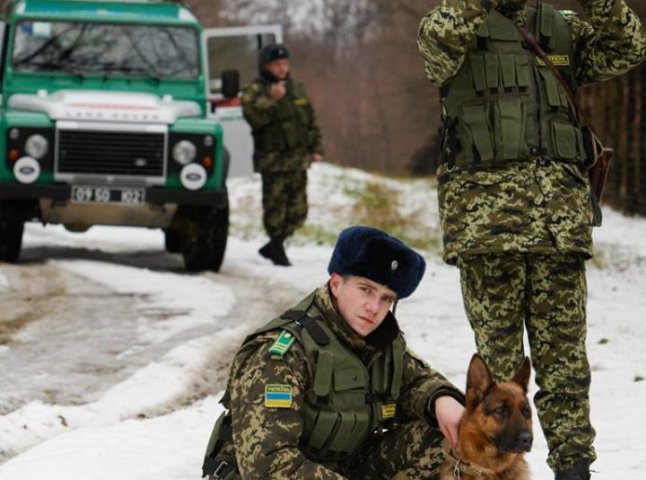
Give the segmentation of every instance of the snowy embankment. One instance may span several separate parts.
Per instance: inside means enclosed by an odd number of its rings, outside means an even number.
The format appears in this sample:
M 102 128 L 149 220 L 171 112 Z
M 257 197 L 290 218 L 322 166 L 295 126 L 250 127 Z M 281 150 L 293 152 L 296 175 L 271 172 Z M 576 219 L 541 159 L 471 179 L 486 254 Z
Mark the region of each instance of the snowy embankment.
M 438 254 L 437 204 L 432 180 L 393 180 L 323 164 L 314 166 L 310 175 L 310 214 L 307 227 L 293 241 L 288 251 L 294 265 L 291 269 L 274 267 L 255 253 L 262 242 L 258 178 L 233 180 L 230 184 L 232 207 L 232 236 L 220 274 L 184 275 L 178 257 L 163 253 L 160 232 L 118 228 L 97 228 L 79 236 L 57 228 L 28 225 L 25 241 L 25 265 L 14 267 L 0 265 L 0 299 L 16 292 L 16 278 L 30 268 L 54 268 L 79 299 L 101 291 L 86 318 L 79 318 L 72 293 L 64 306 L 43 313 L 43 321 L 35 321 L 13 334 L 12 341 L 0 346 L 0 363 L 21 374 L 0 373 L 0 458 L 8 459 L 0 467 L 1 480 L 58 479 L 62 480 L 199 479 L 202 456 L 210 430 L 220 408 L 218 403 L 231 354 L 247 333 L 326 280 L 326 267 L 335 233 L 352 222 L 384 224 L 382 213 L 394 208 L 401 218 L 389 220 L 393 230 L 404 228 L 409 239 L 425 247 L 428 271 L 418 291 L 398 307 L 398 316 L 411 347 L 459 386 L 464 386 L 466 366 L 475 346 L 462 308 L 457 269 L 444 265 Z M 597 480 L 640 478 L 646 465 L 646 421 L 641 411 L 646 394 L 646 322 L 646 268 L 646 220 L 627 218 L 607 210 L 604 227 L 594 232 L 599 258 L 589 264 L 589 352 L 593 368 L 592 413 L 598 436 Z M 66 366 L 74 358 L 110 365 L 119 372 L 110 376 L 98 369 L 90 392 L 79 392 L 74 400 L 39 395 L 39 388 L 57 376 L 60 369 L 79 370 L 79 365 Z M 545 463 L 546 447 L 537 422 L 535 447 L 528 456 L 536 480 L 551 478 Z M 23 347 L 36 339 L 41 355 L 26 356 Z M 126 312 L 117 315 L 115 306 L 131 301 Z M 103 310 L 108 294 L 115 305 Z M 276 304 L 261 303 L 273 297 L 282 297 Z M 53 343 L 68 341 L 61 349 Z M 39 360 L 38 369 L 27 368 Z

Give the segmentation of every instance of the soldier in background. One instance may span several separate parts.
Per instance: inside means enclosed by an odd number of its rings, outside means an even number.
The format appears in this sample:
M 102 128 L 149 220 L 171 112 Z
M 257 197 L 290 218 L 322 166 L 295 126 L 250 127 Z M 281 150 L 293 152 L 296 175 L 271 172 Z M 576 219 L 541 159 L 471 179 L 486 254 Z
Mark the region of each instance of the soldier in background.
M 587 23 L 571 11 L 557 11 L 549 5 L 525 6 L 525 0 L 444 0 L 421 20 L 417 42 L 425 61 L 427 77 L 440 88 L 443 122 L 443 163 L 438 171 L 438 189 L 445 261 L 460 268 L 463 299 L 479 352 L 483 355 L 498 380 L 509 378 L 523 359 L 523 331 L 526 327 L 539 390 L 534 399 L 549 449 L 548 462 L 558 480 L 589 480 L 589 465 L 596 457 L 589 408 L 590 369 L 585 346 L 587 296 L 584 261 L 592 256 L 592 223 L 591 194 L 585 171 L 591 160 L 561 80 L 538 57 L 516 26 L 524 26 L 532 33 L 571 89 L 617 76 L 640 64 L 646 52 L 646 42 L 640 21 L 623 0 L 578 0 L 589 19 Z
M 408 350 L 392 310 L 395 302 L 412 294 L 424 274 L 424 258 L 397 239 L 379 230 L 367 227 L 349 227 L 340 234 L 328 267 L 329 281 L 295 306 L 248 337 L 235 357 L 223 403 L 228 410 L 219 419 L 208 446 L 203 475 L 228 480 L 239 479 L 344 480 L 436 479 L 443 459 L 441 445 L 444 433 L 452 447 L 456 444 L 458 423 L 463 411 L 464 396 L 441 375 Z
M 312 162 L 321 161 L 323 152 L 320 131 L 316 121 L 315 113 L 302 84 L 293 81 L 290 76 L 289 52 L 283 44 L 273 44 L 263 47 L 259 53 L 260 76 L 244 88 L 242 98 L 243 114 L 251 127 L 254 140 L 254 169 L 262 175 L 263 209 L 263 224 L 271 240 L 259 250 L 260 254 L 277 265 L 286 266 L 291 265 L 284 248 L 284 241 L 304 224 L 308 212 L 307 191 L 307 170 Z

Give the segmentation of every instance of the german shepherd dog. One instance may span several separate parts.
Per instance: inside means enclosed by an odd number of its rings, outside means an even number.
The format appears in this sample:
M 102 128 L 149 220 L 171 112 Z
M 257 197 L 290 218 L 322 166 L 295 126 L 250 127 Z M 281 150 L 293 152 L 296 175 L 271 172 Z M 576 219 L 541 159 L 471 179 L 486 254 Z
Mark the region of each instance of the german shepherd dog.
M 523 455 L 530 450 L 533 440 L 531 420 L 532 416 L 527 394 L 531 368 L 530 360 L 526 357 L 517 373 L 511 380 L 503 383 L 494 382 L 491 372 L 482 357 L 476 354 L 471 359 L 467 375 L 466 406 L 459 427 L 457 448 L 450 451 L 446 441 L 444 451 L 445 459 L 441 468 L 440 480 L 530 480 L 529 469 Z

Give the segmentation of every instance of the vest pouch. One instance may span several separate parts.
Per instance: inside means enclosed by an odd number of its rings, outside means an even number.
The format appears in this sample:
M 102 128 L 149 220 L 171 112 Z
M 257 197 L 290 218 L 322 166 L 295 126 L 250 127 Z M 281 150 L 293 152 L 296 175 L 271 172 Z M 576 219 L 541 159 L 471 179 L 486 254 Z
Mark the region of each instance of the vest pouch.
M 571 124 L 556 120 L 552 121 L 552 139 L 554 152 L 556 153 L 557 158 L 570 161 L 573 161 L 577 159 L 578 146 L 577 135 L 577 128 Z
M 484 162 L 491 162 L 494 157 L 494 153 L 491 133 L 492 129 L 487 115 L 488 107 L 484 104 L 463 106 L 461 114 L 462 119 L 457 126 L 458 131 L 462 129 L 462 133 L 457 135 L 465 140 L 463 145 L 461 154 L 456 157 L 456 165 L 461 166 L 467 166 L 477 162 L 474 158 L 469 158 L 471 155 L 476 156 L 479 161 Z
M 257 150 L 263 154 L 267 154 L 275 152 L 280 152 L 286 150 L 286 144 L 283 137 L 282 129 L 279 125 L 271 124 L 258 133 L 259 137 L 257 143 Z
M 295 128 L 294 123 L 290 121 L 281 123 L 281 127 L 283 135 L 284 142 L 285 148 L 281 149 L 282 150 L 288 149 L 291 150 L 297 148 L 299 145 L 299 141 L 297 129 Z
M 311 408 L 312 412 L 309 416 L 306 412 L 306 418 L 311 416 L 316 415 L 312 429 L 307 442 L 310 446 L 320 451 L 324 449 L 328 444 L 332 436 L 333 431 L 339 419 L 339 415 L 335 412 L 331 412 L 322 410 L 315 411 L 307 404 L 306 409 Z M 307 427 L 304 431 L 308 431 Z
M 469 61 L 471 68 L 473 82 L 473 86 L 475 90 L 478 95 L 483 95 L 487 87 L 487 83 L 485 65 L 485 59 L 484 54 L 477 52 L 479 53 L 470 53 Z
M 485 61 L 485 65 L 486 85 L 488 90 L 493 91 L 498 91 L 500 87 L 500 64 L 499 59 L 497 54 L 493 53 L 485 53 L 484 56 Z
M 496 161 L 507 161 L 516 160 L 527 157 L 526 151 L 528 150 L 525 140 L 525 125 L 526 119 L 523 110 L 523 105 L 520 97 L 504 97 L 498 99 L 495 104 L 494 120 L 495 124 Z
M 515 62 L 515 67 L 516 73 L 517 85 L 520 91 L 524 91 L 529 87 L 531 82 L 530 63 L 530 59 L 528 55 L 522 54 L 517 54 L 514 56 Z
M 363 438 L 364 432 L 359 428 L 357 428 L 357 415 L 353 412 L 342 412 L 340 414 L 339 423 L 333 434 L 329 447 L 330 452 L 349 453 L 353 452 L 358 446 Z
M 516 67 L 515 56 L 512 54 L 499 54 L 499 60 L 501 68 L 502 74 L 502 78 L 503 88 L 507 91 L 511 91 L 515 87 L 517 87 L 516 72 Z
M 359 405 L 363 405 L 365 402 L 366 386 L 367 384 L 364 372 L 356 368 L 343 368 L 345 369 L 334 371 L 334 392 L 343 392 L 344 397 L 347 395 L 346 391 L 351 390 L 357 390 L 357 393 L 361 396 Z
M 547 67 L 542 67 L 538 69 L 543 83 L 544 91 L 548 106 L 555 110 L 562 108 L 569 109 L 566 93 L 558 80 Z

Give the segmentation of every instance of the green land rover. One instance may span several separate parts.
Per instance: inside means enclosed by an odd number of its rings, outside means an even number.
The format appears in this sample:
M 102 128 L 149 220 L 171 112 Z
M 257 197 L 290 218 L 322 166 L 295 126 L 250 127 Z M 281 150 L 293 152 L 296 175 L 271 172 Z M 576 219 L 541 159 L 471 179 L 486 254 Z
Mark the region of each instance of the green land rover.
M 219 270 L 226 250 L 229 221 L 229 210 L 226 181 L 230 163 L 249 155 L 251 139 L 237 100 L 241 73 L 256 69 L 255 52 L 266 42 L 280 41 L 280 28 L 274 27 L 203 30 L 192 12 L 181 2 L 164 0 L 15 0 L 8 3 L 0 29 L 0 261 L 15 262 L 19 259 L 25 222 L 32 221 L 64 225 L 68 230 L 82 232 L 94 225 L 121 225 L 164 229 L 166 251 L 182 254 L 188 271 Z

